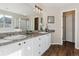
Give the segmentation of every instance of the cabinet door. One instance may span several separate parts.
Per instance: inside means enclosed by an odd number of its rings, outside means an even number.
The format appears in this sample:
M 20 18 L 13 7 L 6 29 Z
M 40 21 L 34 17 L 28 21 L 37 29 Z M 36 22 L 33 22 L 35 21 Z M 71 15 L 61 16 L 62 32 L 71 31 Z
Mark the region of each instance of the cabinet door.
M 15 43 L 3 46 L 0 47 L 0 56 L 17 56 L 21 55 L 21 50 L 22 46 L 20 42 L 16 42 L 18 43 Z
M 48 49 L 50 47 L 51 43 L 51 33 L 50 33 L 46 35 L 46 49 Z
M 41 43 L 40 47 L 41 55 L 46 51 L 46 35 L 44 35 L 40 37 L 40 45 Z
M 39 37 L 35 37 L 37 38 L 34 38 L 33 43 L 33 56 L 40 56 L 41 54 L 40 47 L 41 43 L 40 45 L 41 40 L 40 42 Z
M 51 34 L 47 34 L 45 35 L 44 35 L 40 37 L 41 41 L 40 44 L 42 45 L 40 47 L 41 55 L 49 48 L 51 41 Z
M 33 56 L 33 47 L 32 49 L 33 45 L 33 40 L 32 39 L 28 39 L 28 40 L 23 41 L 23 45 L 24 44 L 22 50 L 22 56 Z M 26 43 L 24 43 L 24 42 L 25 42 Z

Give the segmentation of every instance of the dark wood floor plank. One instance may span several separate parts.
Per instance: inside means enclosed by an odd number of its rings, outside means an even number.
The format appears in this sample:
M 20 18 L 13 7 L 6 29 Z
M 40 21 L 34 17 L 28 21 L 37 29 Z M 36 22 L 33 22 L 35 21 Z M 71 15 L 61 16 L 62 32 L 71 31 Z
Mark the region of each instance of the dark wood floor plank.
M 64 44 L 62 46 L 60 45 L 54 45 L 50 46 L 50 48 L 42 55 L 45 56 L 79 56 L 79 50 L 75 49 L 75 44 L 71 42 L 66 41 L 62 43 Z

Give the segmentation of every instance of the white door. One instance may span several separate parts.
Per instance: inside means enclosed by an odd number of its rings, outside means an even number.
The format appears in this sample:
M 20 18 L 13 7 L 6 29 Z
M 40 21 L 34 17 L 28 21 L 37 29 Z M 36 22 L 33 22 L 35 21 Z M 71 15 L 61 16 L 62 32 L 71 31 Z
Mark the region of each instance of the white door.
M 72 29 L 72 15 L 67 15 L 66 18 L 66 41 L 72 42 L 73 41 L 72 38 L 73 40 L 72 34 L 73 36 Z

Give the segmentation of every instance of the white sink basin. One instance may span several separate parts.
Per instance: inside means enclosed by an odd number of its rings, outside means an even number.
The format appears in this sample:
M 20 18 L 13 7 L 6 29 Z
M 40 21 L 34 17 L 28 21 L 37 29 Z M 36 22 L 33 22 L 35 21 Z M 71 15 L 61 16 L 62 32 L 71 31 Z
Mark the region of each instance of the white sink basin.
M 3 39 L 8 40 L 14 40 L 19 39 L 23 39 L 27 37 L 26 35 L 11 35 L 13 36 L 8 36 Z
M 44 34 L 49 32 L 38 32 L 42 34 Z

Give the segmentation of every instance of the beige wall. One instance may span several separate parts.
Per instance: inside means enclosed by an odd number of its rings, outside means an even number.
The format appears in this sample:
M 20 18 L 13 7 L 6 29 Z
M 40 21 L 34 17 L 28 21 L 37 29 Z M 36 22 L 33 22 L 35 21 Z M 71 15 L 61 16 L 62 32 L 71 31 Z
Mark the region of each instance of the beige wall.
M 52 9 L 49 8 L 45 10 L 44 10 L 43 14 L 44 12 L 43 16 L 44 22 L 44 29 L 46 26 L 47 20 L 47 16 L 55 16 L 55 22 L 52 26 L 52 29 L 56 30 L 55 31 L 55 33 L 53 33 L 53 37 L 52 44 L 60 44 L 61 46 L 62 42 L 62 31 L 61 33 L 62 29 L 62 25 L 61 27 L 62 23 L 61 18 L 61 9 L 57 8 L 50 8 Z
M 66 11 L 75 10 L 76 10 L 75 15 L 75 48 L 79 49 L 79 30 L 78 32 L 79 28 L 78 25 L 79 27 L 79 19 L 78 21 L 79 17 L 78 18 L 79 14 L 79 7 L 77 6 L 72 6 L 68 7 L 64 7 L 58 8 L 53 8 L 45 10 L 43 15 L 44 23 L 44 29 L 46 25 L 47 16 L 55 16 L 55 21 L 56 23 L 52 26 L 54 30 L 55 28 L 56 32 L 54 34 L 54 38 L 52 43 L 55 44 L 62 44 L 63 39 L 62 41 L 63 32 L 63 28 L 62 30 L 63 26 L 63 19 L 62 18 L 63 14 L 62 13 Z

